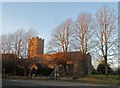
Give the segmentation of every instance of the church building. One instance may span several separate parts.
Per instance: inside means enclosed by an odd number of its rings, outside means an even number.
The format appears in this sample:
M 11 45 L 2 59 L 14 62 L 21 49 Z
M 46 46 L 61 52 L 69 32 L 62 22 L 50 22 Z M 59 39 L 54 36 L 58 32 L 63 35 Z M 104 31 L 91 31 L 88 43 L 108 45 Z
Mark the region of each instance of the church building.
M 42 63 L 46 64 L 49 67 L 54 69 L 56 71 L 60 73 L 58 74 L 62 74 L 66 69 L 66 73 L 70 75 L 70 74 L 74 74 L 75 72 L 79 71 L 79 72 L 81 75 L 84 71 L 87 74 L 91 74 L 92 72 L 91 56 L 88 52 L 88 54 L 81 54 L 83 53 L 76 51 L 78 52 L 69 52 L 65 53 L 63 52 L 59 52 L 51 54 L 44 54 L 44 39 L 37 37 L 32 37 L 34 38 L 30 38 L 28 41 L 28 58 L 31 59 L 40 59 L 40 61 L 42 60 L 43 62 Z M 65 70 L 64 65 L 65 63 L 66 68 Z

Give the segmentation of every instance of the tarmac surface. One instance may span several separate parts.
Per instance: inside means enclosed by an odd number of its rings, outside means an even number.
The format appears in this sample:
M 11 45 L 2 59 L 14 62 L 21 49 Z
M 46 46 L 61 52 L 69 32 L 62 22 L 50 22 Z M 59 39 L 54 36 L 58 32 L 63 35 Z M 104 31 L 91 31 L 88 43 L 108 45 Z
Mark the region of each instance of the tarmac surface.
M 2 82 L 2 88 L 120 88 L 120 87 L 117 86 L 105 85 L 89 84 L 87 83 L 73 82 L 62 81 L 54 80 L 35 80 L 29 79 L 31 80 L 26 79 L 28 80 L 18 79 L 3 79 Z

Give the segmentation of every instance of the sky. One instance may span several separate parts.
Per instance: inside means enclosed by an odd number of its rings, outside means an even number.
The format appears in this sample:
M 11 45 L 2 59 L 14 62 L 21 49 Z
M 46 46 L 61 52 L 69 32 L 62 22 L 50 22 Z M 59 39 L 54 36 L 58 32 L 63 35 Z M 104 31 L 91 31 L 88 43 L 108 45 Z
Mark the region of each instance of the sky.
M 114 9 L 117 11 L 118 11 L 118 3 L 116 2 L 3 2 L 1 3 L 0 4 L 0 19 L 2 19 L 2 21 L 0 21 L 0 26 L 2 30 L 0 31 L 0 35 L 6 33 L 12 33 L 16 31 L 17 29 L 22 28 L 26 30 L 26 31 L 32 28 L 35 30 L 37 30 L 39 34 L 38 36 L 44 39 L 45 41 L 45 48 L 47 43 L 51 38 L 51 35 L 54 29 L 64 21 L 69 18 L 72 18 L 74 22 L 75 21 L 77 17 L 80 13 L 90 13 L 94 16 L 95 14 L 99 9 L 100 8 L 105 5 Z
M 79 14 L 84 12 L 86 13 L 90 13 L 94 15 L 98 10 L 101 7 L 105 5 L 106 5 L 117 10 L 117 1 L 116 3 L 110 2 L 112 3 L 98 2 L 78 2 L 73 3 L 67 2 L 66 3 L 64 2 L 59 3 L 57 2 L 22 2 L 3 2 L 2 5 L 2 33 L 11 33 L 20 28 L 22 28 L 26 30 L 30 30 L 28 29 L 32 28 L 38 31 L 39 33 L 39 37 L 44 38 L 45 40 L 45 45 L 50 39 L 50 37 L 53 30 L 61 23 L 68 18 L 72 18 L 75 21 L 77 17 Z

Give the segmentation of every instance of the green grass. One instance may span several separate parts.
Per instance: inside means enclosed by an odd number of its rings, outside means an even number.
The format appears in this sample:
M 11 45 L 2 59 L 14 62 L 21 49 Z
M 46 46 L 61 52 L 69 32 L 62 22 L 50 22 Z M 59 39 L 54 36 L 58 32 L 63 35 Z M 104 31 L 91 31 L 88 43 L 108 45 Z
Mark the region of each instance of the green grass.
M 88 75 L 87 77 L 99 79 L 105 79 L 105 75 Z M 108 75 L 108 79 L 112 79 L 119 80 L 120 76 L 118 75 Z
M 85 82 L 95 83 L 106 84 L 116 85 L 120 85 L 120 80 L 118 75 L 109 75 L 107 80 L 105 79 L 105 75 L 88 75 L 87 77 L 81 78 L 78 80 Z
M 79 77 L 79 79 L 75 80 L 72 79 L 72 77 L 69 77 L 67 78 L 67 77 L 64 78 L 64 77 L 61 79 L 61 81 L 72 81 L 72 82 L 81 82 L 81 83 L 92 83 L 92 84 L 101 84 L 102 85 L 102 84 L 108 84 L 108 85 L 120 85 L 120 80 L 118 75 L 109 75 L 107 80 L 105 79 L 105 75 L 89 75 L 85 77 Z M 68 79 L 69 78 L 69 79 Z

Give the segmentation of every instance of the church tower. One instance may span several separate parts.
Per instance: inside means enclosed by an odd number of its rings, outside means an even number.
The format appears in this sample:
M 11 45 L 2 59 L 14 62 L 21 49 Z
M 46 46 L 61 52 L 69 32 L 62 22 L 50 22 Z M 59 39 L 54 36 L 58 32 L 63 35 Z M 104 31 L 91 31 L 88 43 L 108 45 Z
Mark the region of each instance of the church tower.
M 31 37 L 33 38 L 29 38 L 28 43 L 28 58 L 33 58 L 35 55 L 40 54 L 44 54 L 44 39 L 37 37 Z

